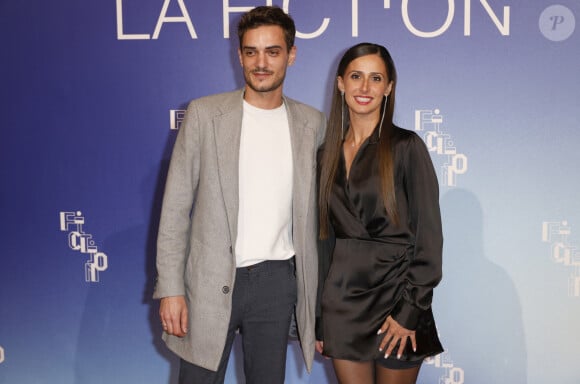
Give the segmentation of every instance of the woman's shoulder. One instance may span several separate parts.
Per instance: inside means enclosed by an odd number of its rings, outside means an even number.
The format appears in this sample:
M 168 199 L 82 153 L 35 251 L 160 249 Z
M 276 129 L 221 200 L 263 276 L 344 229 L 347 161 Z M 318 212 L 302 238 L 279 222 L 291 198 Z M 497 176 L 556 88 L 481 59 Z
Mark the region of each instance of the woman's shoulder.
M 400 127 L 396 125 L 393 125 L 393 135 L 403 138 L 409 138 L 416 137 L 417 135 L 415 131 L 412 131 L 408 129 Z
M 393 140 L 394 150 L 398 157 L 405 158 L 415 158 L 429 156 L 426 144 L 416 131 L 413 131 L 395 126 L 393 132 Z
M 395 143 L 406 144 L 411 144 L 419 142 L 423 142 L 416 132 L 403 128 L 393 125 L 393 139 Z

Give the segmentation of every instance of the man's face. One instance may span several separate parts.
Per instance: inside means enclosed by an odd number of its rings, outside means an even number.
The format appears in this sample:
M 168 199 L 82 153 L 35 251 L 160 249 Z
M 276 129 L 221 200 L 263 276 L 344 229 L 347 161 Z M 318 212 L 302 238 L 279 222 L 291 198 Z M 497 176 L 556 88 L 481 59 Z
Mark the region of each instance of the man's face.
M 241 47 L 238 51 L 240 62 L 243 69 L 245 81 L 247 85 L 246 92 L 251 92 L 260 93 L 264 95 L 269 92 L 281 91 L 286 72 L 286 68 L 294 62 L 295 56 L 295 47 L 292 47 L 289 52 L 284 38 L 284 33 L 282 28 L 278 26 L 260 26 L 260 27 L 248 30 L 244 34 Z

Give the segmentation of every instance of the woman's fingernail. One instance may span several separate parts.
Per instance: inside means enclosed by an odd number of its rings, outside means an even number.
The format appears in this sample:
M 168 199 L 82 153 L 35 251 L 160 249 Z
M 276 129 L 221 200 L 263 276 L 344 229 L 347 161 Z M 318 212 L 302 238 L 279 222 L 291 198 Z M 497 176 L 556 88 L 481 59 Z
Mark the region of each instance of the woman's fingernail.
M 379 335 L 383 332 L 382 331 L 380 328 L 377 332 L 377 335 Z
M 401 355 L 402 354 L 398 354 L 397 356 L 397 360 L 398 358 L 400 361 Z
M 384 355 L 385 360 L 386 359 L 390 356 L 389 355 L 388 353 Z

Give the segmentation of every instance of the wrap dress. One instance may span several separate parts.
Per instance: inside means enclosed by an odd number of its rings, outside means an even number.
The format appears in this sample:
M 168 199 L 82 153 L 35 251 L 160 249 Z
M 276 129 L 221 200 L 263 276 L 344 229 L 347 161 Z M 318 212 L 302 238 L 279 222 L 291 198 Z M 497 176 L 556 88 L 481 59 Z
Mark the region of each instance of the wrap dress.
M 383 355 L 378 349 L 384 335 L 376 335 L 389 314 L 404 328 L 416 331 L 417 351 L 413 351 L 409 340 L 401 357 L 404 361 L 416 361 L 443 351 L 437 332 L 431 307 L 433 288 L 439 283 L 442 273 L 442 232 L 439 205 L 439 187 L 430 156 L 424 143 L 414 132 L 395 127 L 392 137 L 396 199 L 399 219 L 397 226 L 389 219 L 381 195 L 378 153 L 378 128 L 364 141 L 352 162 L 347 180 L 344 154 L 341 155 L 329 202 L 329 218 L 335 241 L 331 251 L 321 253 L 321 316 L 318 324 L 324 344 L 324 354 L 334 358 L 362 361 L 372 360 Z

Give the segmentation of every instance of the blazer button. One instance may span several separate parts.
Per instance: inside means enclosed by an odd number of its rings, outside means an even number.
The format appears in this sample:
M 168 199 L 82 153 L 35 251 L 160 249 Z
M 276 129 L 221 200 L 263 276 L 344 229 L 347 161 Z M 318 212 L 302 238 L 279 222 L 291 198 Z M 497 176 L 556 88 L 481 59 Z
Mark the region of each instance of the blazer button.
M 222 288 L 222 292 L 225 294 L 228 294 L 230 290 L 231 289 L 227 286 L 223 286 Z

